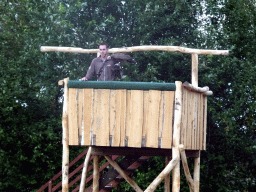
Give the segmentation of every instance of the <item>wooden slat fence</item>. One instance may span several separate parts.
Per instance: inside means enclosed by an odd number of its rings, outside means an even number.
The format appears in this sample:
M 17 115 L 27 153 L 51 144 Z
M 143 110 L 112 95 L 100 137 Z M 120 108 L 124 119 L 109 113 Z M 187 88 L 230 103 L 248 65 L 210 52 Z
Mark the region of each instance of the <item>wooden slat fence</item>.
M 118 90 L 112 89 L 98 89 L 86 88 L 82 89 L 74 88 L 69 88 L 69 145 L 76 145 L 87 146 L 91 145 L 100 146 L 131 147 L 142 148 L 140 147 L 163 148 L 172 148 L 172 140 L 174 112 L 174 99 L 175 91 L 143 90 L 128 90 L 122 89 Z M 206 110 L 207 98 L 203 94 L 189 90 L 183 87 L 182 96 L 182 113 L 181 136 L 181 144 L 184 144 L 185 149 L 196 150 L 205 150 L 206 124 Z

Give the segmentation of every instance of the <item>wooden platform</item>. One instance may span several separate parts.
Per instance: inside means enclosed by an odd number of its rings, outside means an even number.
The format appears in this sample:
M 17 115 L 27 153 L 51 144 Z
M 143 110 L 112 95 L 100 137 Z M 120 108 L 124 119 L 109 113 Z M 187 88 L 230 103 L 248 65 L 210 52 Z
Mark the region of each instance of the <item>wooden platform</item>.
M 172 157 L 172 149 L 164 149 L 148 148 L 142 147 L 144 148 L 139 148 L 121 147 L 106 147 L 92 146 L 92 155 L 98 155 L 102 156 L 109 155 L 122 155 L 126 156 L 129 155 L 148 156 L 159 156 Z M 199 151 L 197 150 L 185 150 L 186 156 L 189 157 L 199 157 Z
M 69 145 L 76 145 L 87 146 L 91 145 L 98 146 L 125 147 L 132 147 L 139 148 L 146 147 L 171 149 L 173 140 L 173 127 L 175 112 L 175 91 L 145 90 L 133 90 L 119 89 L 69 88 L 68 110 L 69 134 Z M 206 110 L 207 100 L 203 93 L 195 92 L 183 87 L 182 92 L 182 113 L 180 143 L 184 145 L 185 149 L 194 150 L 206 150 Z

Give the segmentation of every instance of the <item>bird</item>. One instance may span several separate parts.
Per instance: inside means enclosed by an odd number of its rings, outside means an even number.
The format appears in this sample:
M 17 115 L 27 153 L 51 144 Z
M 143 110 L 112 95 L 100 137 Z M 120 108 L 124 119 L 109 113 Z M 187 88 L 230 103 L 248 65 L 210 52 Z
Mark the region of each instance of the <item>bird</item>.
M 130 56 L 126 54 L 122 53 L 115 53 L 111 55 L 111 59 L 113 59 L 115 63 L 124 62 L 136 63 L 136 61 Z

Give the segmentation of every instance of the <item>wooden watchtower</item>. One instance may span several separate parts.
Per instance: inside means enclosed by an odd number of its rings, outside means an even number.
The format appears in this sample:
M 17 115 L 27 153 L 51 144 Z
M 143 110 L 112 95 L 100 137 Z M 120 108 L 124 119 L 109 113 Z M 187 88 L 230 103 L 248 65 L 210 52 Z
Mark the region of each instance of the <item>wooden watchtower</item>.
M 109 50 L 110 53 L 119 52 L 150 51 L 162 51 L 179 52 L 191 54 L 192 58 L 192 83 L 176 81 L 175 83 L 119 82 L 97 82 L 89 81 L 85 82 L 70 80 L 67 78 L 59 82 L 60 86 L 64 84 L 63 128 L 63 151 L 62 174 L 62 190 L 68 192 L 68 179 L 69 145 L 82 146 L 89 146 L 82 175 L 80 187 L 80 191 L 84 191 L 86 172 L 89 156 L 95 154 L 94 169 L 93 191 L 99 191 L 98 187 L 98 183 L 99 172 L 97 166 L 98 156 L 104 156 L 109 162 L 136 191 L 143 191 L 120 167 L 110 156 L 115 154 L 122 155 L 132 154 L 149 155 L 162 155 L 166 156 L 168 160 L 164 169 L 144 191 L 154 191 L 163 179 L 166 179 L 165 187 L 166 191 L 170 191 L 170 183 L 168 183 L 170 171 L 173 171 L 172 176 L 172 191 L 180 191 L 180 159 L 181 159 L 189 186 L 191 191 L 199 191 L 200 165 L 200 151 L 206 150 L 207 112 L 207 96 L 212 94 L 208 87 L 198 87 L 198 54 L 228 55 L 228 51 L 220 50 L 206 50 L 190 49 L 181 47 L 165 46 L 138 46 L 140 47 L 114 48 Z M 99 50 L 87 50 L 79 48 L 42 47 L 40 51 L 52 51 L 86 53 L 97 53 Z M 186 157 L 194 157 L 194 174 L 192 179 L 189 170 Z

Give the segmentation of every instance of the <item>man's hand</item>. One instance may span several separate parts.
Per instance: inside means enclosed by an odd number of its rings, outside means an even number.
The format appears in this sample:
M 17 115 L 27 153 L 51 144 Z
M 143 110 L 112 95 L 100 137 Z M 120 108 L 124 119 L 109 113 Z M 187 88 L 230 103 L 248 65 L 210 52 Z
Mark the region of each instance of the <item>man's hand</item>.
M 84 77 L 81 79 L 79 80 L 85 81 L 89 80 L 85 77 Z

